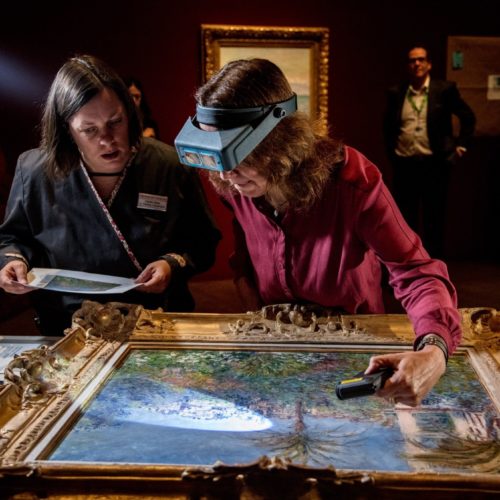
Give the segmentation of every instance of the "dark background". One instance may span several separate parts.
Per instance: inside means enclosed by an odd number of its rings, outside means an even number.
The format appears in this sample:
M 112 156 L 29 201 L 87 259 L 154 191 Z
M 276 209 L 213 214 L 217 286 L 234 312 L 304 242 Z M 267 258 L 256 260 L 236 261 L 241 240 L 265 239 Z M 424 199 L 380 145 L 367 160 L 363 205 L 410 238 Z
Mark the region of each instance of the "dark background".
M 0 147 L 4 152 L 9 170 L 13 171 L 17 157 L 22 151 L 37 146 L 41 105 L 56 71 L 67 58 L 76 54 L 89 53 L 102 58 L 123 75 L 135 75 L 142 80 L 147 98 L 159 125 L 162 140 L 171 143 L 186 118 L 194 109 L 193 93 L 201 81 L 201 23 L 222 24 L 284 26 L 321 26 L 330 28 L 329 118 L 332 131 L 350 145 L 359 149 L 380 167 L 389 186 L 391 182 L 390 170 L 383 147 L 381 125 L 385 101 L 385 89 L 404 77 L 404 58 L 408 49 L 417 43 L 429 47 L 433 57 L 433 77 L 445 78 L 447 37 L 451 35 L 474 36 L 500 36 L 496 1 L 394 1 L 276 0 L 272 1 L 186 0 L 182 2 L 145 0 L 67 2 L 11 1 L 2 3 L 0 15 Z M 450 188 L 449 219 L 446 237 L 446 258 L 451 259 L 498 259 L 500 252 L 499 202 L 500 198 L 500 139 L 496 137 L 477 137 L 468 157 L 455 168 Z M 204 276 L 215 279 L 228 277 L 227 257 L 231 246 L 230 227 L 228 215 L 208 187 L 208 195 L 220 225 L 226 235 L 219 251 L 217 265 Z

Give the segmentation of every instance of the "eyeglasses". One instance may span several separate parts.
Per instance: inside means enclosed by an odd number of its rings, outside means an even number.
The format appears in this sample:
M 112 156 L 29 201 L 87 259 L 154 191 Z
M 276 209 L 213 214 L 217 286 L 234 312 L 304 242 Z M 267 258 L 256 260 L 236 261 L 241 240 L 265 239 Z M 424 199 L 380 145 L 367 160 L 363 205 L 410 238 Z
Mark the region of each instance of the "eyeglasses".
M 426 57 L 417 57 L 415 58 L 409 58 L 408 61 L 409 64 L 413 64 L 417 62 L 421 62 L 420 63 L 428 61 Z

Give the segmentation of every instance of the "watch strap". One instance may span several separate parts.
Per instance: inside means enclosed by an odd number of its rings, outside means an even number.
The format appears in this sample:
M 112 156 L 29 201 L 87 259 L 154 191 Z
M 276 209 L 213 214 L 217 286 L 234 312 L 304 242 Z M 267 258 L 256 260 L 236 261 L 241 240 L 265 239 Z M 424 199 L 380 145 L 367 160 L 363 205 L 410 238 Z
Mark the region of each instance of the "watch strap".
M 174 253 L 170 253 L 163 256 L 162 255 L 162 259 L 168 262 L 172 267 L 177 268 L 185 268 L 187 263 L 184 257 L 178 254 Z
M 434 345 L 441 349 L 444 355 L 446 364 L 448 361 L 448 348 L 446 343 L 442 337 L 436 334 L 431 333 L 422 336 L 418 340 L 415 346 L 415 351 L 419 351 L 423 349 L 427 345 Z

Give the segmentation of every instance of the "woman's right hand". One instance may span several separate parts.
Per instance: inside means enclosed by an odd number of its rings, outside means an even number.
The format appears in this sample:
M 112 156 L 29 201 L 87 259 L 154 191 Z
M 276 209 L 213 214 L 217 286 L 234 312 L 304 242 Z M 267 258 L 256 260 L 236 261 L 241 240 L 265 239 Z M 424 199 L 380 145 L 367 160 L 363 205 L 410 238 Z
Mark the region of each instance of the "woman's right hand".
M 26 264 L 21 260 L 12 260 L 5 265 L 0 271 L 0 288 L 4 289 L 6 292 L 16 294 L 24 294 L 33 290 L 24 285 L 28 285 L 27 276 L 28 269 Z

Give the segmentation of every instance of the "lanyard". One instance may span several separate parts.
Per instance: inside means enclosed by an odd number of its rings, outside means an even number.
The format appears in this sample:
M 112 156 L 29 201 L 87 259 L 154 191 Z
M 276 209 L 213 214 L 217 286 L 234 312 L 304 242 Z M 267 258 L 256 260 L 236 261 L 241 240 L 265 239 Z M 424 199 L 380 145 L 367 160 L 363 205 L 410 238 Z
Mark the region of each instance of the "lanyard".
M 413 109 L 417 114 L 417 115 L 420 119 L 420 114 L 422 111 L 428 100 L 428 91 L 427 87 L 423 96 L 419 107 L 418 108 L 413 98 L 412 93 L 410 89 L 408 89 L 407 94 L 407 98 L 411 105 Z
M 129 245 L 110 213 L 109 210 L 124 179 L 128 169 L 135 155 L 133 155 L 127 164 L 122 175 L 116 184 L 109 198 L 107 203 L 104 203 L 91 180 L 87 171 L 81 160 L 80 165 L 91 188 L 100 206 L 107 218 L 111 226 L 121 243 L 130 259 L 139 272 L 143 270 L 141 265 L 138 261 Z

